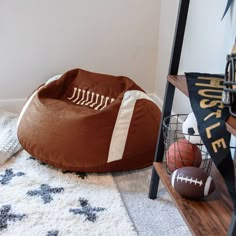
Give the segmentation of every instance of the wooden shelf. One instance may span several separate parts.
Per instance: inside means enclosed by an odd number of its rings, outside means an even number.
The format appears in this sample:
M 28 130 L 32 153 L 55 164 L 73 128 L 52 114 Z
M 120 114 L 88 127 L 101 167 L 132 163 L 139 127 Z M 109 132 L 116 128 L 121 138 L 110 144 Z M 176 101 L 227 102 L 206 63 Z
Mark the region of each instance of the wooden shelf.
M 189 96 L 188 91 L 186 80 L 186 77 L 182 75 L 175 76 L 171 75 L 170 74 L 167 78 L 169 82 L 175 86 L 177 88 L 184 94 L 187 96 Z M 227 118 L 226 126 L 228 131 L 235 136 L 236 136 L 236 118 L 229 116 L 228 120 Z
M 227 191 L 223 180 L 221 176 L 218 171 L 213 164 L 210 175 L 212 176 L 216 187 L 216 189 L 211 195 L 206 198 L 202 200 L 191 200 L 181 197 L 172 187 L 170 181 L 170 177 L 166 171 L 165 163 L 155 162 L 153 165 L 161 180 L 165 186 L 169 193 L 172 199 L 175 203 L 183 217 L 193 234 L 198 236 L 203 235 L 220 235 L 222 236 L 227 235 L 227 231 L 231 220 L 233 209 L 232 203 L 229 195 Z

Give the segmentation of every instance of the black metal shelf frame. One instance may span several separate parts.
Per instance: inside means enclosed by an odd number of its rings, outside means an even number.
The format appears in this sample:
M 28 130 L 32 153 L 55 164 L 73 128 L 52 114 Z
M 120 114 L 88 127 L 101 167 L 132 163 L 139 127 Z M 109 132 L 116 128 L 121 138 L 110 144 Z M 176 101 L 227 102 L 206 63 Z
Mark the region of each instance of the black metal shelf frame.
M 177 75 L 178 71 L 182 48 L 183 43 L 186 24 L 190 0 L 181 0 L 179 4 L 179 8 L 177 17 L 177 21 L 175 29 L 174 42 L 173 40 L 172 52 L 169 67 L 168 73 L 171 75 Z M 161 125 L 164 119 L 164 118 L 170 115 L 172 109 L 175 90 L 175 87 L 168 80 L 166 85 L 164 101 L 162 111 Z M 155 162 L 162 162 L 164 154 L 164 142 L 163 131 L 160 127 L 159 131 L 156 149 L 155 156 Z M 159 177 L 156 172 L 153 167 L 152 174 L 149 194 L 149 198 L 153 199 L 156 198 L 159 181 Z

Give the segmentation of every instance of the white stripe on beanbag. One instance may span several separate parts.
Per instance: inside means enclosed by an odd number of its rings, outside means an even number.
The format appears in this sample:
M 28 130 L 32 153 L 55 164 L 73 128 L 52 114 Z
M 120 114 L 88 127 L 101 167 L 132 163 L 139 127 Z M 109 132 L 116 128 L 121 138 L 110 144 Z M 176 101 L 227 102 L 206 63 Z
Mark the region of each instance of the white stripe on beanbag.
M 58 75 L 57 75 L 53 77 L 46 81 L 45 85 L 49 84 L 51 82 L 59 79 L 62 75 L 62 74 Z
M 41 87 L 33 93 L 30 97 L 26 103 L 23 107 L 20 114 L 18 119 L 17 122 L 17 130 L 18 128 L 18 127 L 23 116 L 30 103 L 35 95 Z M 44 86 L 50 83 L 51 82 L 56 80 L 60 78 L 63 75 L 57 75 L 53 77 L 46 81 L 46 83 L 42 86 Z
M 31 96 L 26 103 L 22 109 L 18 119 L 17 122 L 17 130 L 18 128 L 18 127 L 22 118 L 22 116 L 23 116 L 31 101 L 35 95 L 38 91 L 37 89 Z
M 128 134 L 129 128 L 133 113 L 136 101 L 140 99 L 146 99 L 152 101 L 153 101 L 150 97 L 145 94 L 144 92 L 136 90 L 131 90 L 126 92 L 125 92 L 118 114 L 114 129 L 112 135 L 109 150 L 108 158 L 107 163 L 115 161 L 120 160 L 122 159 Z

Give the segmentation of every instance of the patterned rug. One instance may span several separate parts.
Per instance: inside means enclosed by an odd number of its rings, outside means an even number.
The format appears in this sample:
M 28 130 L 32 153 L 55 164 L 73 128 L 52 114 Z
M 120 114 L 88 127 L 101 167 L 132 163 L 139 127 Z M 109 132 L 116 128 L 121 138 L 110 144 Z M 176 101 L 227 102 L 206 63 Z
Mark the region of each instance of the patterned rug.
M 87 174 L 76 172 L 70 172 L 58 170 L 42 163 L 32 157 L 24 151 L 21 152 L 4 164 L 0 166 L 0 235 L 9 236 L 34 236 L 38 236 L 87 235 L 123 235 L 132 236 L 137 234 L 124 206 L 119 193 L 111 175 L 109 174 Z

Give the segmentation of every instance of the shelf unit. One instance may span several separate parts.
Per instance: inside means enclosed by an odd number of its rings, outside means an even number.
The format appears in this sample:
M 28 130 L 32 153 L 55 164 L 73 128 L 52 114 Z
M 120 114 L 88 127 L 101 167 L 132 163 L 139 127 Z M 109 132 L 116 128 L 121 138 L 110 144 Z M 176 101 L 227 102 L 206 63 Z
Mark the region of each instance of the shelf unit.
M 216 187 L 216 191 L 206 198 L 196 201 L 186 199 L 180 196 L 172 187 L 170 182 L 170 178 L 166 171 L 165 163 L 163 162 L 164 152 L 164 140 L 163 131 L 160 127 L 159 131 L 157 144 L 150 185 L 149 194 L 149 198 L 156 199 L 159 182 L 161 180 L 172 198 L 188 226 L 193 234 L 194 235 L 220 235 L 222 236 L 227 235 L 231 236 L 236 235 L 236 217 L 233 213 L 233 204 L 225 185 L 223 179 L 213 163 L 210 175 L 212 176 Z M 173 44 L 172 52 L 166 86 L 165 95 L 162 111 L 161 125 L 164 118 L 169 116 L 171 113 L 173 103 L 175 88 L 179 89 L 184 94 L 188 97 L 188 90 L 185 76 L 178 75 L 178 70 L 182 48 L 187 17 L 190 0 L 180 0 L 175 33 Z M 229 117 L 226 125 L 229 132 L 236 135 L 236 119 L 232 117 Z
M 189 200 L 182 197 L 172 188 L 170 181 L 170 177 L 166 171 L 166 167 L 164 162 L 154 162 L 153 166 L 154 166 L 155 171 L 159 176 L 179 210 L 185 221 L 194 235 L 227 235 L 227 231 L 229 227 L 232 214 L 233 210 L 233 206 L 229 195 L 225 185 L 222 177 L 216 168 L 214 164 L 212 166 L 211 173 L 210 173 L 214 180 L 215 185 L 217 189 L 209 197 L 199 201 Z M 188 91 L 185 76 L 168 76 L 168 81 L 177 88 L 188 97 Z M 229 119 L 233 122 L 228 127 L 236 131 L 236 122 L 234 118 Z

